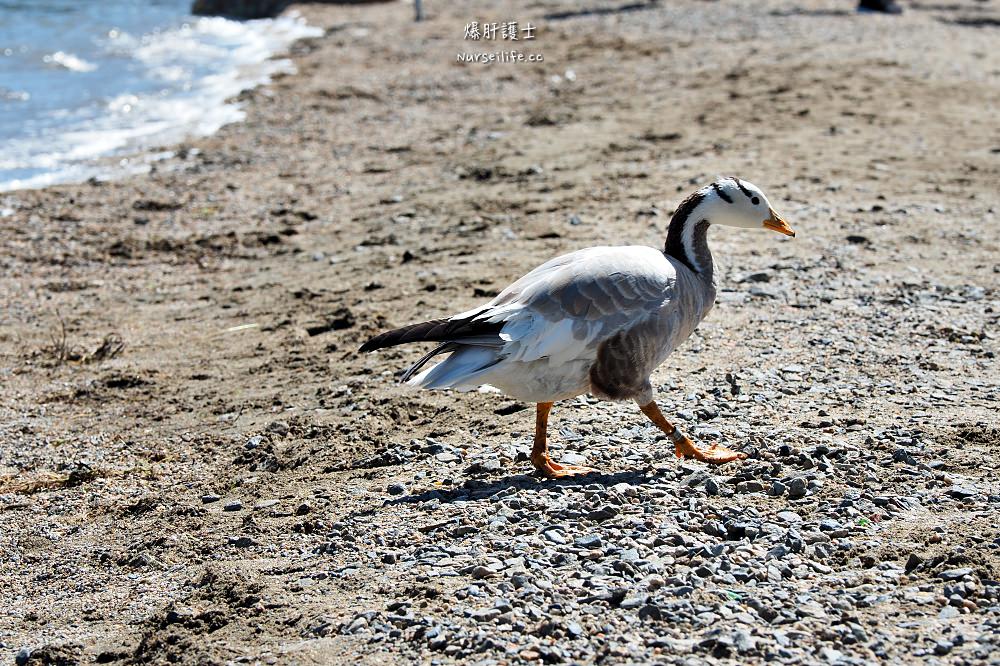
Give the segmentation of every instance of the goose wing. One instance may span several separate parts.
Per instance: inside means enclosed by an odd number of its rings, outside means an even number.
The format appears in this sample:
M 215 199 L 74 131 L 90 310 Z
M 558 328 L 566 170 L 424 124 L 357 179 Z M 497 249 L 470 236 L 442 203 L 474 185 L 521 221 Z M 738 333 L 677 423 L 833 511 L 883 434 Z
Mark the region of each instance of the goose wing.
M 502 347 L 499 354 L 508 360 L 528 362 L 546 358 L 554 365 L 578 359 L 595 357 L 599 344 L 621 331 L 633 328 L 649 318 L 662 315 L 664 307 L 674 301 L 677 276 L 674 265 L 660 252 L 648 246 L 590 248 L 558 257 L 540 266 L 512 284 L 486 305 L 456 316 L 451 319 L 501 325 L 498 335 L 487 344 Z

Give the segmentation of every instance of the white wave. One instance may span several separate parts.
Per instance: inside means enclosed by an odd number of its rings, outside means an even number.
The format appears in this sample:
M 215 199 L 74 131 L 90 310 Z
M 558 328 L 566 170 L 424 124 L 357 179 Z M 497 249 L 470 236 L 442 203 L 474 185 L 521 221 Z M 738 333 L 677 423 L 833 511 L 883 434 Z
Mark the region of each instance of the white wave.
M 273 19 L 239 22 L 214 17 L 196 19 L 174 30 L 155 32 L 137 39 L 121 31 L 109 36 L 107 51 L 130 56 L 147 68 L 149 77 L 163 82 L 167 88 L 161 93 L 139 95 L 125 93 L 107 101 L 104 115 L 69 124 L 59 135 L 16 139 L 0 147 L 0 170 L 24 170 L 43 171 L 29 177 L 0 182 L 0 191 L 36 187 L 109 175 L 108 156 L 137 153 L 155 147 L 179 142 L 187 137 L 211 135 L 224 125 L 244 120 L 244 111 L 231 99 L 244 90 L 266 83 L 276 74 L 295 72 L 290 60 L 272 58 L 298 39 L 323 35 L 323 30 L 308 25 L 299 16 L 291 15 Z M 124 174 L 149 169 L 142 159 L 132 160 Z
M 75 55 L 61 51 L 46 55 L 42 58 L 45 63 L 59 66 L 71 71 L 80 72 L 89 72 L 97 69 L 97 65 L 82 59 Z
M 0 86 L 0 100 L 13 101 L 26 101 L 30 99 L 30 94 L 27 92 L 8 89 Z

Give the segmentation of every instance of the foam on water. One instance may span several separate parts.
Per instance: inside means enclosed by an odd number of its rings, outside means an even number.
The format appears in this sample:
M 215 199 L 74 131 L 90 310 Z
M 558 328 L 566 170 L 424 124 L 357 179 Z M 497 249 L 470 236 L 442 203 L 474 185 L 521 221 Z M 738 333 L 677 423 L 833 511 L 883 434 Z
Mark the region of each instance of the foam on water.
M 164 155 L 148 153 L 154 147 L 176 143 L 187 137 L 211 134 L 226 124 L 244 119 L 238 104 L 229 100 L 241 91 L 266 82 L 277 73 L 293 71 L 290 60 L 271 58 L 298 39 L 323 34 L 294 15 L 271 20 L 237 22 L 215 17 L 195 18 L 178 13 L 172 23 L 143 32 L 104 26 L 100 32 L 44 53 L 34 45 L 10 47 L 0 41 L 0 115 L 11 114 L 0 120 L 0 191 L 111 176 L 123 166 L 129 171 L 148 169 L 148 162 Z M 3 70 L 5 50 L 15 49 L 14 58 L 22 71 Z M 62 76 L 63 89 L 37 80 L 53 76 Z M 117 167 L 119 160 L 109 158 L 128 155 L 131 159 Z M 143 22 L 131 15 L 129 23 L 141 28 Z M 60 0 L 48 0 L 58 7 Z
M 58 51 L 54 53 L 43 57 L 43 62 L 62 67 L 71 71 L 82 72 L 88 72 L 97 69 L 97 65 L 84 60 L 72 54 L 66 53 L 62 51 Z

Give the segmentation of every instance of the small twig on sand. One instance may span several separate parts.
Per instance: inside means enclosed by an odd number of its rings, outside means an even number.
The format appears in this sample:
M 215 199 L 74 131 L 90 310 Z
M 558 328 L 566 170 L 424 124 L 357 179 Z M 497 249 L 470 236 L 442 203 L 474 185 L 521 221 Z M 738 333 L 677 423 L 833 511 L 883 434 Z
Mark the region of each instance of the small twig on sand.
M 84 463 L 80 463 L 67 474 L 59 474 L 51 472 L 44 472 L 32 478 L 24 478 L 19 475 L 0 477 L 0 494 L 30 494 L 44 490 L 72 487 L 91 481 L 100 476 L 110 476 L 110 474 L 102 471 L 96 470 Z
M 51 330 L 49 333 L 51 344 L 51 350 L 55 358 L 56 365 L 61 365 L 67 360 L 67 334 L 65 321 L 57 309 L 56 313 L 60 326 L 59 338 Z

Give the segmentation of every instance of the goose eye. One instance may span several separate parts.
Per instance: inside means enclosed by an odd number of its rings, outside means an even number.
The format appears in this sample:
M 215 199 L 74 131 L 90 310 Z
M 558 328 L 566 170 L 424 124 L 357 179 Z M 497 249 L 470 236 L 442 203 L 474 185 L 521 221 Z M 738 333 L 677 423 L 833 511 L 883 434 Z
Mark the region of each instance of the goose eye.
M 753 205 L 758 205 L 760 201 L 758 197 L 755 196 L 751 198 L 751 201 Z

